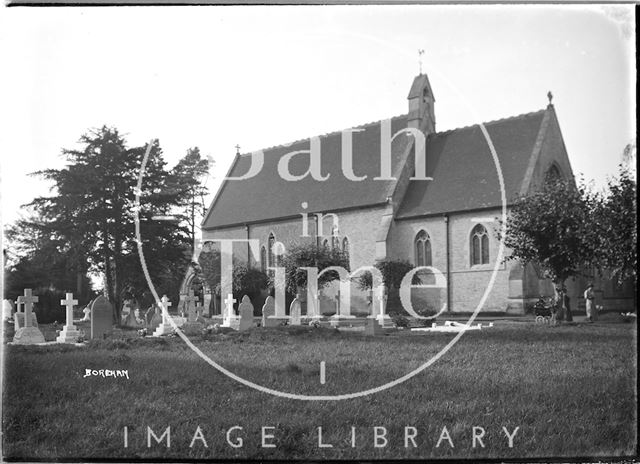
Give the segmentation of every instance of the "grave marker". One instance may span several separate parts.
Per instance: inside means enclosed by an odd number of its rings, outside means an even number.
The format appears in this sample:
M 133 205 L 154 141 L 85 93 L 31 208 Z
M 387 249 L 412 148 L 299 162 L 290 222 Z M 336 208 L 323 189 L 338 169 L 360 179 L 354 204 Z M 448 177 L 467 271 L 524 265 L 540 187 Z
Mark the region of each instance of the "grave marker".
M 253 314 L 254 308 L 248 296 L 244 295 L 238 309 L 240 318 L 238 330 L 242 331 L 247 330 L 253 327 Z
M 156 329 L 153 336 L 157 336 L 168 335 L 174 331 L 173 327 L 169 320 L 169 315 L 168 308 L 172 304 L 164 294 L 160 302 L 161 310 L 161 314 L 162 320 L 160 325 Z
M 39 298 L 32 295 L 32 289 L 24 289 L 24 296 L 18 296 L 18 302 L 24 304 L 24 327 L 19 328 L 16 332 L 14 336 L 13 342 L 17 344 L 29 344 L 44 343 L 45 341 L 44 337 L 40 330 L 36 327 L 32 326 L 32 321 L 31 314 L 32 316 L 33 303 L 38 302 Z
M 66 299 L 60 300 L 60 304 L 66 307 L 66 323 L 56 340 L 59 343 L 76 343 L 81 334 L 73 322 L 73 307 L 78 304 L 78 300 L 73 299 L 73 293 L 66 293 Z
M 291 301 L 290 308 L 290 325 L 301 325 L 301 302 L 299 299 L 299 295 L 298 293 L 292 302 Z
M 211 289 L 206 289 L 204 295 L 204 302 L 203 300 L 204 310 L 202 316 L 206 317 L 210 317 L 212 313 L 211 312 L 211 307 L 210 309 L 212 298 L 212 294 L 210 290 Z
M 279 325 L 278 319 L 274 317 L 275 315 L 275 302 L 273 296 L 268 296 L 266 299 L 262 309 L 262 327 L 275 327 Z
M 112 331 L 113 325 L 112 319 L 113 315 L 112 305 L 109 302 L 102 294 L 93 303 L 91 307 L 91 339 L 102 339 Z
M 230 293 L 224 301 L 225 307 L 222 327 L 230 327 L 239 330 L 239 318 L 235 315 L 233 305 L 238 301 L 232 297 L 234 296 Z

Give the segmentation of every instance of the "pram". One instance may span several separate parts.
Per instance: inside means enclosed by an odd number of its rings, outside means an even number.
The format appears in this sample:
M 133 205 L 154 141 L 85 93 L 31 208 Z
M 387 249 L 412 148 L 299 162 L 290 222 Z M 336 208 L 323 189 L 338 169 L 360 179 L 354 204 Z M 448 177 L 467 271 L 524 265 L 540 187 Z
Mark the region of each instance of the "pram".
M 552 297 L 547 297 L 541 296 L 538 300 L 534 305 L 534 311 L 535 319 L 536 323 L 548 323 L 552 320 L 555 313 L 555 306 L 552 300 Z

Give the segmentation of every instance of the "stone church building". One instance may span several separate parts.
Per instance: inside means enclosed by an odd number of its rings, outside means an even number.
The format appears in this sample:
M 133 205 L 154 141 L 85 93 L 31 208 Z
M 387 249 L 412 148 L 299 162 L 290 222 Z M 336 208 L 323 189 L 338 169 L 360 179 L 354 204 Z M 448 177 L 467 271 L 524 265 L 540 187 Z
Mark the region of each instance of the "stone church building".
M 499 243 L 495 232 L 501 212 L 501 192 L 498 172 L 488 143 L 479 125 L 440 132 L 436 130 L 435 98 L 426 74 L 415 77 L 409 91 L 407 114 L 341 131 L 262 150 L 263 164 L 256 174 L 252 153 L 237 155 L 203 222 L 203 240 L 231 238 L 259 240 L 260 257 L 252 256 L 246 243 L 234 243 L 234 258 L 262 269 L 277 265 L 279 248 L 307 242 L 328 247 L 339 247 L 348 252 L 351 270 L 385 259 L 407 260 L 415 265 L 433 266 L 441 272 L 448 283 L 439 301 L 450 311 L 473 312 L 482 298 L 496 267 Z M 507 203 L 538 188 L 549 175 L 573 180 L 573 174 L 554 107 L 549 94 L 549 104 L 543 109 L 524 114 L 484 123 L 499 162 Z M 522 313 L 534 303 L 541 294 L 552 295 L 552 285 L 532 266 L 523 267 L 514 261 L 498 262 L 494 285 L 481 311 Z M 567 282 L 573 309 L 584 286 L 583 282 Z M 319 166 L 310 167 L 313 150 L 320 159 Z M 425 135 L 423 148 L 416 130 Z M 415 154 L 426 153 L 423 164 Z M 283 167 L 295 181 L 282 175 Z M 351 157 L 343 153 L 351 146 Z

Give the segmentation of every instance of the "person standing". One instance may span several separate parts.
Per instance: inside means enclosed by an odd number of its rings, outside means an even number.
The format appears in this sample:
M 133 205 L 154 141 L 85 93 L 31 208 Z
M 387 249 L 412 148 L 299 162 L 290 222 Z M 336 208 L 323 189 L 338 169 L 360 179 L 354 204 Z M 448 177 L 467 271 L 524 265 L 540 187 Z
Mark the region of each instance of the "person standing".
M 595 313 L 596 312 L 595 303 L 595 294 L 593 290 L 593 284 L 589 283 L 584 293 L 584 296 L 586 304 L 586 314 L 588 322 L 593 322 L 597 317 Z

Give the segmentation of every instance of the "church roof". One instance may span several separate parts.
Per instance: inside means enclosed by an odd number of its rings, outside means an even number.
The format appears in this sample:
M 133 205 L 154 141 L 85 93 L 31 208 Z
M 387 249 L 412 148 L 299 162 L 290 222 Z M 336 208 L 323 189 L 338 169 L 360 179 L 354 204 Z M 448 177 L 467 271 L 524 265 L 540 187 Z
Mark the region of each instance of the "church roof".
M 475 125 L 434 134 L 428 138 L 426 151 L 427 155 L 427 177 L 433 177 L 432 181 L 411 180 L 396 217 L 403 218 L 501 206 L 501 198 L 497 170 L 488 145 L 479 125 Z M 496 152 L 504 180 L 507 203 L 519 194 L 530 161 L 545 112 L 541 110 L 536 112 L 490 122 L 484 124 Z
M 327 181 L 317 181 L 309 175 L 300 181 L 286 181 L 278 175 L 277 165 L 282 156 L 297 150 L 309 150 L 309 139 L 270 148 L 264 150 L 264 165 L 256 176 L 243 180 L 225 180 L 213 201 L 203 223 L 203 229 L 213 229 L 286 218 L 300 217 L 300 213 L 331 212 L 354 208 L 384 204 L 393 193 L 397 181 L 382 181 L 372 179 L 380 174 L 380 121 L 358 127 L 363 131 L 353 133 L 353 170 L 356 176 L 367 175 L 366 179 L 358 182 L 347 179 L 342 172 L 342 134 L 338 132 L 320 136 L 322 175 L 331 174 Z M 501 200 L 497 171 L 487 143 L 479 126 L 475 125 L 430 135 L 427 140 L 427 175 L 434 180 L 411 180 L 396 214 L 398 219 L 501 206 Z M 507 202 L 519 194 L 533 152 L 545 110 L 484 123 L 497 153 L 505 184 Z M 412 136 L 400 135 L 394 140 L 391 151 L 392 175 L 397 177 L 400 172 L 402 155 L 413 141 Z M 250 154 L 236 157 L 227 177 L 238 177 L 248 172 L 251 162 Z M 290 162 L 290 170 L 293 175 L 302 175 L 309 167 L 309 155 L 295 155 Z M 391 118 L 391 134 L 407 127 L 407 115 Z M 308 202 L 308 209 L 301 208 L 302 202 Z
M 225 180 L 213 201 L 208 213 L 203 222 L 203 230 L 291 217 L 300 217 L 301 212 L 332 212 L 343 209 L 354 208 L 384 203 L 395 185 L 395 181 L 372 180 L 380 174 L 380 120 L 355 128 L 365 130 L 352 133 L 353 172 L 357 176 L 368 176 L 364 181 L 351 181 L 342 174 L 342 132 L 336 132 L 320 136 L 322 175 L 331 174 L 326 181 L 317 181 L 309 175 L 300 181 L 286 181 L 279 176 L 277 166 L 281 157 L 294 151 L 310 149 L 310 140 L 306 139 L 264 150 L 264 165 L 256 176 L 243 180 Z M 393 176 L 398 171 L 402 155 L 413 137 L 401 135 L 393 140 L 391 154 Z M 251 162 L 251 155 L 240 155 L 236 159 L 226 177 L 238 177 L 248 172 Z M 302 154 L 294 156 L 289 163 L 291 175 L 301 175 L 309 168 L 309 155 Z M 391 135 L 407 126 L 406 115 L 391 118 Z M 302 202 L 309 203 L 306 210 L 301 207 Z

